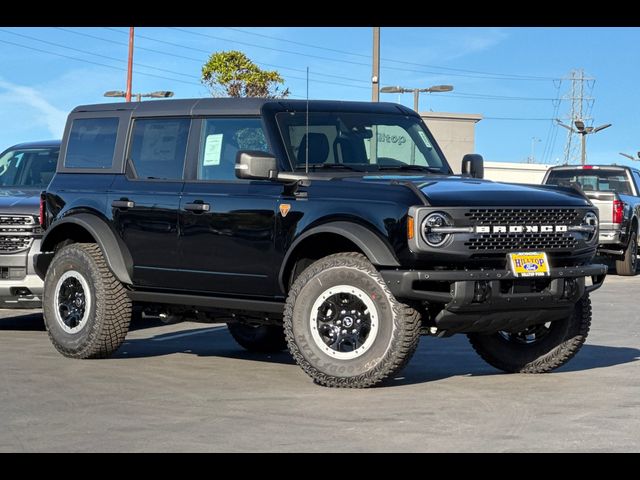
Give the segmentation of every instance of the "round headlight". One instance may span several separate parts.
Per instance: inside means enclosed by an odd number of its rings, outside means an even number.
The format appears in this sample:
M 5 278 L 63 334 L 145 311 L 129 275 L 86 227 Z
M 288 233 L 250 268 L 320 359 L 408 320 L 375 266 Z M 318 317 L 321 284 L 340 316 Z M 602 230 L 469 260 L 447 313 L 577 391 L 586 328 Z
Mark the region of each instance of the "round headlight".
M 429 246 L 436 247 L 442 246 L 449 236 L 449 233 L 439 233 L 431 231 L 433 228 L 450 226 L 450 222 L 447 216 L 441 213 L 436 212 L 428 215 L 423 222 L 422 228 L 424 240 Z
M 597 234 L 598 228 L 598 218 L 595 213 L 590 211 L 586 213 L 583 219 L 582 224 L 586 226 L 590 226 L 595 227 L 593 231 L 588 234 L 587 241 L 592 241 Z

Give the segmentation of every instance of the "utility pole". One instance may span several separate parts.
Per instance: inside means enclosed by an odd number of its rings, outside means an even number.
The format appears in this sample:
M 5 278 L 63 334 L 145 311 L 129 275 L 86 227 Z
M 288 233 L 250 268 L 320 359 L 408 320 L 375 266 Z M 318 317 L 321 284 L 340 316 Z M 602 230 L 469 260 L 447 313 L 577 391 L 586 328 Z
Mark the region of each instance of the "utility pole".
M 129 38 L 128 64 L 127 75 L 126 101 L 127 102 L 131 102 L 132 82 L 133 56 L 134 48 L 134 27 L 130 27 Z
M 537 137 L 533 136 L 532 138 L 531 136 L 531 157 L 530 155 L 529 160 L 527 163 L 535 163 L 535 143 L 537 142 L 541 142 L 541 139 Z
M 373 44 L 372 81 L 372 102 L 379 102 L 379 97 L 380 53 L 380 27 L 373 27 Z
M 596 78 L 590 77 L 586 77 L 582 69 L 571 70 L 569 77 L 563 79 L 571 81 L 570 93 L 562 98 L 570 101 L 570 110 L 567 119 L 569 125 L 574 125 L 575 121 L 589 122 L 592 118 L 587 111 L 593 104 L 594 98 L 585 94 L 585 82 L 591 91 Z M 564 151 L 564 164 L 570 164 L 578 160 L 578 143 L 573 141 L 577 132 L 574 130 L 568 130 Z M 586 151 L 582 147 L 581 152 Z

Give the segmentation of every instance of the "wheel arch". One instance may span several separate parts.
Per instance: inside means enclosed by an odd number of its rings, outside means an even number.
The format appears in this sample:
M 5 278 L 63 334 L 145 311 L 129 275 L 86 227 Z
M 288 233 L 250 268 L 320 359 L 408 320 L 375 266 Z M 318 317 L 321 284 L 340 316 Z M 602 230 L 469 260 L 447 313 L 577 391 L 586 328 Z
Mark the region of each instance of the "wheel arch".
M 133 263 L 132 258 L 125 244 L 117 236 L 106 221 L 96 214 L 84 213 L 71 214 L 56 222 L 47 230 L 42 240 L 40 249 L 41 253 L 35 259 L 34 266 L 37 274 L 43 279 L 54 254 L 56 246 L 70 239 L 70 243 L 85 242 L 96 243 L 100 248 L 110 269 L 119 281 L 125 284 L 132 284 L 132 277 Z
M 304 258 L 304 253 L 312 251 L 319 252 L 322 256 L 343 251 L 358 251 L 366 256 L 373 265 L 382 266 L 398 267 L 400 264 L 393 251 L 373 230 L 362 225 L 345 221 L 333 221 L 312 228 L 303 233 L 296 238 L 287 251 L 283 260 L 278 279 L 280 287 L 283 292 L 287 291 L 290 276 L 296 263 L 300 258 Z M 312 247 L 322 245 L 318 250 Z

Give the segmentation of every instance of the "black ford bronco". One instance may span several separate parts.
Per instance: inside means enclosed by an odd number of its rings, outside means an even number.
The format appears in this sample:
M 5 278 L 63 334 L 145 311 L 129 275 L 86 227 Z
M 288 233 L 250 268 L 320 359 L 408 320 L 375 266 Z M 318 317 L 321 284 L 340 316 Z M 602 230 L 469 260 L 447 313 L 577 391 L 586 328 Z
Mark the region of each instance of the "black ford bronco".
M 166 318 L 228 323 L 230 334 L 246 349 L 265 352 L 289 349 L 297 363 L 319 384 L 336 387 L 369 387 L 399 373 L 415 351 L 421 334 L 443 336 L 464 332 L 482 358 L 503 371 L 538 373 L 550 371 L 566 363 L 584 343 L 591 321 L 589 293 L 602 285 L 607 267 L 590 264 L 598 243 L 598 210 L 577 190 L 563 187 L 509 185 L 482 180 L 482 157 L 468 154 L 463 160 L 463 175 L 454 175 L 433 137 L 415 112 L 397 104 L 259 99 L 191 99 L 79 106 L 69 115 L 56 174 L 42 198 L 41 224 L 46 230 L 34 268 L 45 281 L 44 314 L 50 338 L 61 354 L 76 358 L 106 357 L 118 349 L 127 335 L 133 304 Z

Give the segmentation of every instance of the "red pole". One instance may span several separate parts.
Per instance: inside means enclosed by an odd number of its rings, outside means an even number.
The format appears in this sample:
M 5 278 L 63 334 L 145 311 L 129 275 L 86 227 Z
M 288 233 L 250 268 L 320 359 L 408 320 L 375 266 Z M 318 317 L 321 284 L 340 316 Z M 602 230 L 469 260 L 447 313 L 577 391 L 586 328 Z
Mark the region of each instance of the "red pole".
M 132 76 L 133 60 L 134 38 L 134 27 L 130 27 L 129 38 L 129 50 L 128 61 L 127 78 L 126 101 L 129 102 L 131 101 L 132 91 Z

